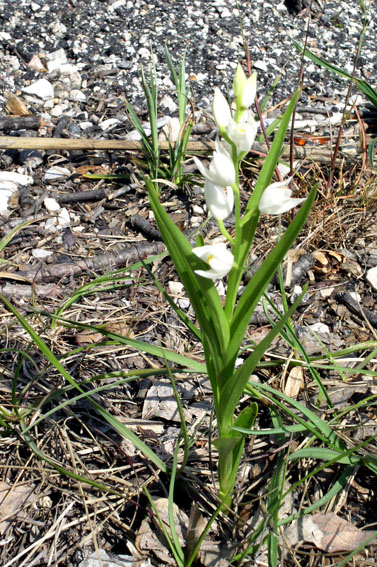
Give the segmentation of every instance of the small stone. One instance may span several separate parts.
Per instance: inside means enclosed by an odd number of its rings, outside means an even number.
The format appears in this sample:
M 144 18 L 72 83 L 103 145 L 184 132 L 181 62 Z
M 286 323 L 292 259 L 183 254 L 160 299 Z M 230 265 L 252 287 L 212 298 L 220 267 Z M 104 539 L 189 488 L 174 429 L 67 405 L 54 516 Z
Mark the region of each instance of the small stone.
M 367 280 L 374 289 L 377 290 L 377 267 L 375 267 L 368 270 L 366 277 Z
M 52 84 L 46 79 L 39 79 L 39 80 L 24 88 L 23 91 L 28 94 L 34 95 L 44 100 L 54 97 L 54 89 Z
M 37 259 L 44 259 L 52 255 L 53 253 L 53 252 L 48 250 L 42 249 L 33 249 L 32 252 L 32 256 Z
M 168 283 L 169 291 L 172 295 L 180 295 L 183 293 L 184 287 L 182 283 L 181 282 L 171 281 Z
M 33 55 L 33 56 L 27 65 L 31 69 L 38 72 L 41 71 L 45 70 L 45 68 L 39 57 L 37 55 Z
M 267 69 L 267 64 L 262 60 L 258 60 L 253 63 L 253 67 L 257 69 L 262 71 L 267 72 L 268 68 Z
M 84 122 L 80 122 L 79 125 L 82 131 L 83 129 L 84 131 L 92 127 L 93 125 L 93 123 L 88 121 L 82 121 Z
M 86 100 L 86 95 L 81 91 L 77 89 L 72 89 L 71 93 L 70 91 L 69 99 L 74 102 L 85 102 Z
M 44 205 L 48 212 L 53 213 L 60 211 L 61 208 L 59 203 L 53 198 L 48 197 L 44 199 Z
M 50 113 L 52 117 L 58 118 L 68 109 L 68 105 L 66 104 L 58 104 L 52 108 Z
M 176 117 L 172 117 L 169 121 L 162 129 L 162 130 L 159 136 L 159 139 L 166 139 L 172 142 L 176 142 L 178 139 L 180 134 L 181 128 L 179 119 Z
M 47 54 L 46 55 L 46 59 L 49 61 L 54 61 L 58 62 L 62 64 L 68 63 L 67 57 L 65 52 L 63 48 L 56 50 Z
M 2 186 L 3 186 L 3 182 L 10 182 L 17 185 L 21 185 L 25 186 L 28 185 L 33 184 L 33 177 L 29 175 L 26 175 L 15 172 L 0 171 L 0 181 L 2 182 Z
M 169 112 L 174 113 L 177 109 L 177 105 L 176 103 L 171 96 L 166 95 L 161 99 L 160 104 L 160 108 L 169 110 Z
M 0 181 L 0 214 L 6 216 L 9 214 L 8 207 L 9 201 L 12 196 L 17 190 L 17 185 L 9 181 Z
M 188 309 L 190 306 L 190 301 L 187 299 L 185 299 L 181 298 L 183 299 L 178 299 L 177 302 L 178 306 L 182 309 Z
M 56 217 L 53 217 L 48 219 L 44 225 L 44 230 L 47 232 L 53 232 L 53 233 L 57 232 L 56 219 Z
M 120 121 L 114 118 L 110 118 L 101 122 L 99 125 L 100 127 L 103 131 L 107 131 L 120 124 Z
M 47 170 L 44 177 L 43 176 L 43 181 L 47 181 L 58 180 L 65 181 L 65 178 L 71 175 L 71 173 L 69 169 L 63 167 L 57 166 L 53 166 Z
M 330 333 L 330 329 L 329 328 L 326 324 L 319 322 L 318 322 L 309 326 L 309 330 L 310 329 L 315 333 Z
M 68 211 L 66 208 L 62 208 L 58 216 L 58 224 L 60 228 L 66 228 L 70 226 L 70 216 Z
M 56 37 L 62 37 L 66 34 L 67 30 L 66 26 L 62 23 L 59 21 L 55 21 L 50 24 L 49 27 L 51 31 L 55 36 Z
M 145 59 L 149 59 L 151 54 L 149 49 L 143 47 L 139 49 L 138 54 L 141 58 Z

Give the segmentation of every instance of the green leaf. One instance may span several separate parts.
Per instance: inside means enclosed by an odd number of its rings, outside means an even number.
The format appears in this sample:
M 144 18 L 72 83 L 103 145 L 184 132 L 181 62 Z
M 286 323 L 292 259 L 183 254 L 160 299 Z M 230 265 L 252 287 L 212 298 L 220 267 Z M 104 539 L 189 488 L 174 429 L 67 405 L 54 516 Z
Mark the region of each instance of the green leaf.
M 160 203 L 155 189 L 152 182 L 148 178 L 146 182 L 149 194 L 151 206 L 159 229 L 192 305 L 197 317 L 203 337 L 203 345 L 205 349 L 207 363 L 210 358 L 219 374 L 223 366 L 223 360 L 229 340 L 229 324 L 224 314 L 218 293 L 212 280 L 196 276 L 193 270 L 202 268 L 202 261 L 193 254 L 191 244 L 173 222 Z M 212 382 L 215 400 L 217 404 L 217 385 Z M 210 377 L 215 375 L 209 371 Z
M 368 158 L 372 168 L 374 169 L 374 153 L 377 142 L 377 138 L 375 138 L 369 143 L 368 148 Z
M 317 56 L 309 50 L 307 48 L 303 49 L 295 40 L 291 38 L 293 43 L 300 53 L 304 53 L 304 55 L 318 65 L 328 70 L 333 73 L 343 77 L 354 82 L 361 92 L 371 101 L 373 105 L 377 108 L 377 92 L 365 81 L 354 77 L 350 74 L 338 67 Z
M 344 452 L 335 451 L 329 448 L 323 448 L 309 447 L 296 451 L 289 456 L 289 460 L 303 459 L 305 458 L 322 460 L 329 461 L 334 461 L 340 464 L 354 465 L 354 466 L 362 464 L 362 457 L 356 454 L 344 454 Z

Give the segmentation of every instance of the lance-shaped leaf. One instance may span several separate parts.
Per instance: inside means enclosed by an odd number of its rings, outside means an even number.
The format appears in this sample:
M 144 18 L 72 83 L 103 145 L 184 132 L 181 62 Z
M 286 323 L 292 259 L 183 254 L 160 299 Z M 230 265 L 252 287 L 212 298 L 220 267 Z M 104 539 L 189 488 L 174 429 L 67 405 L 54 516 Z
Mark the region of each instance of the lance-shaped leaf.
M 218 293 L 212 280 L 199 277 L 193 271 L 203 267 L 200 259 L 195 256 L 190 243 L 170 218 L 160 203 L 154 185 L 150 180 L 146 180 L 151 205 L 160 231 L 177 270 L 178 274 L 195 311 L 203 336 L 203 344 L 204 348 L 208 347 L 210 352 L 206 352 L 206 361 L 211 358 L 213 366 L 220 372 L 229 340 L 229 324 L 225 317 Z M 216 404 L 216 386 L 214 392 Z

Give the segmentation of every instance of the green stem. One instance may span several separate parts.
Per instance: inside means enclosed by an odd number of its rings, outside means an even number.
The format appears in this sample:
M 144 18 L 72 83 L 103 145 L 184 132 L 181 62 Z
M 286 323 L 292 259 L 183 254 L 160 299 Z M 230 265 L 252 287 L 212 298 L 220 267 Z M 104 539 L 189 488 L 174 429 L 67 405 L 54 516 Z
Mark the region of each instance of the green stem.
M 226 229 L 222 220 L 217 220 L 218 225 L 221 233 L 232 245 L 234 244 L 234 240 L 233 239 Z

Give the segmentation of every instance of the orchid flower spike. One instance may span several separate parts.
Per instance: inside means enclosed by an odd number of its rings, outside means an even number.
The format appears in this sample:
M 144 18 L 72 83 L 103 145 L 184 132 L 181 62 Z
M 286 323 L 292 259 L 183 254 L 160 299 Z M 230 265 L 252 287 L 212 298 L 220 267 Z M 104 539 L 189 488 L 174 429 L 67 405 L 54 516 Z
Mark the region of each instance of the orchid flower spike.
M 216 220 L 224 220 L 231 214 L 234 204 L 234 194 L 231 187 L 221 187 L 213 184 L 210 180 L 206 179 L 205 183 L 204 192 L 206 203 L 209 211 Z
M 253 104 L 256 94 L 256 86 L 257 74 L 253 73 L 251 76 L 247 77 L 246 76 L 241 65 L 238 64 L 233 83 L 233 88 L 236 101 L 237 110 L 239 109 L 244 110 L 248 108 Z
M 267 187 L 263 193 L 258 206 L 259 209 L 262 214 L 271 214 L 275 215 L 284 213 L 290 210 L 305 201 L 305 198 L 291 198 L 292 190 L 288 188 L 293 176 L 284 181 L 273 183 Z
M 202 277 L 213 280 L 222 278 L 228 274 L 232 267 L 234 259 L 233 254 L 227 249 L 225 244 L 220 243 L 218 244 L 201 246 L 193 249 L 193 253 L 199 258 L 209 265 L 209 270 L 195 270 L 196 274 Z
M 217 125 L 220 130 L 226 128 L 228 124 L 231 119 L 231 111 L 228 103 L 225 97 L 217 86 L 214 93 L 213 108 L 213 114 L 215 121 Z
M 204 167 L 200 160 L 195 157 L 193 158 L 198 168 L 204 177 L 215 185 L 222 187 L 231 186 L 235 183 L 236 176 L 234 164 L 230 155 L 224 147 L 220 144 L 219 140 L 216 140 L 215 145 L 215 151 L 211 162 L 208 169 Z

